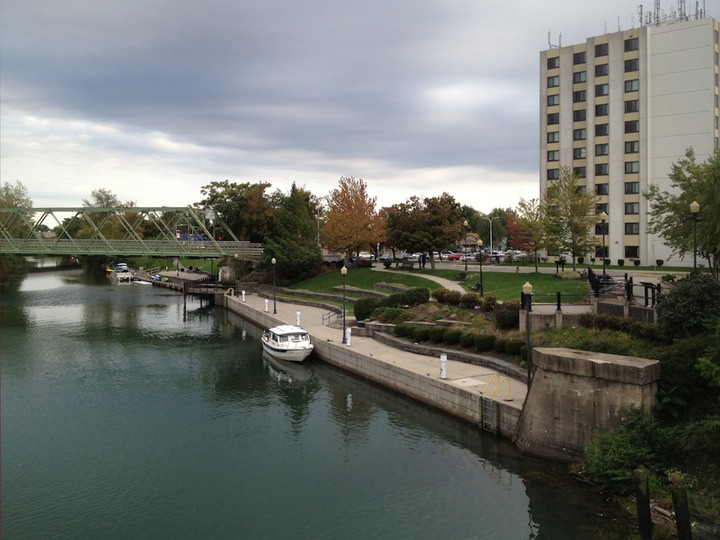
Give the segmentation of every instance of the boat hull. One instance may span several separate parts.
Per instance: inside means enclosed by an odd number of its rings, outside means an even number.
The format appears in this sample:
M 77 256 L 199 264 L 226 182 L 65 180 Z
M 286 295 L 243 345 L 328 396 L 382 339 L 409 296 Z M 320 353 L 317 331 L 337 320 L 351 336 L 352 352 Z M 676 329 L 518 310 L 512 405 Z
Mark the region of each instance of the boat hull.
M 290 362 L 301 362 L 307 358 L 312 352 L 314 347 L 311 343 L 309 333 L 300 327 L 289 325 L 281 325 L 269 329 L 265 331 L 262 337 L 262 342 L 263 350 L 269 355 L 277 359 Z
M 265 352 L 272 357 L 281 360 L 292 362 L 302 362 L 312 353 L 313 349 L 312 344 L 308 347 L 288 349 L 273 346 L 265 340 L 263 340 L 262 345 Z

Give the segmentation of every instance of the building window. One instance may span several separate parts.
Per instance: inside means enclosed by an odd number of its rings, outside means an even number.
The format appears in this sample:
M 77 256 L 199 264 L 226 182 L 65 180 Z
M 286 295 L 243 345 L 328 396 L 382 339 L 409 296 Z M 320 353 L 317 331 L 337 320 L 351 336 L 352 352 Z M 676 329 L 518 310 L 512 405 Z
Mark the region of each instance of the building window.
M 609 164 L 605 163 L 597 163 L 599 164 L 595 164 L 595 175 L 598 176 L 607 176 L 609 173 Z M 600 192 L 596 193 L 599 195 L 604 194 L 608 194 L 606 193 L 598 193 Z
M 639 173 L 639 162 L 635 161 L 631 162 L 625 162 L 625 173 L 628 174 Z
M 574 167 L 573 169 L 573 173 L 579 178 L 585 178 L 586 176 L 586 167 Z
M 639 223 L 625 223 L 625 234 L 628 235 L 639 235 L 640 228 L 639 227 Z
M 547 123 L 548 125 L 552 125 L 559 124 L 559 118 L 560 114 L 558 113 L 551 113 L 547 115 Z
M 639 132 L 639 121 L 635 120 L 636 121 L 626 121 L 625 124 L 625 133 L 634 133 Z
M 625 182 L 625 194 L 639 194 L 640 192 L 640 186 L 639 182 L 635 181 L 636 182 Z
M 605 196 L 609 194 L 609 185 L 610 184 L 606 183 L 595 184 L 595 189 L 596 195 L 603 196 Z
M 573 140 L 577 141 L 578 140 L 586 140 L 586 130 L 587 129 L 583 128 L 581 129 L 577 129 L 573 130 Z
M 639 69 L 639 59 L 627 59 L 629 60 L 625 60 L 624 67 L 625 65 L 624 71 L 627 72 L 631 72 L 638 71 Z
M 609 73 L 609 65 L 607 64 L 600 64 L 595 66 L 595 75 L 596 77 L 607 76 Z
M 573 121 L 577 122 L 580 121 L 585 121 L 586 119 L 586 111 L 587 110 L 583 109 L 581 110 L 577 110 L 573 111 Z
M 573 151 L 573 159 L 585 159 L 586 157 L 586 149 L 587 148 L 584 147 L 580 148 L 574 148 Z
M 595 115 L 596 117 L 603 116 L 607 116 L 609 113 L 609 105 L 607 104 L 597 104 L 595 107 Z
M 609 134 L 609 124 L 596 124 L 595 127 L 595 135 L 598 136 L 605 136 Z
M 574 65 L 583 64 L 586 62 L 586 53 L 584 52 L 578 52 L 580 53 L 575 53 L 573 56 L 573 63 Z
M 573 73 L 573 83 L 576 84 L 582 83 L 586 82 L 586 71 L 582 71 L 578 72 Z
M 639 79 L 631 79 L 633 80 L 629 80 L 625 81 L 625 92 L 631 92 L 638 91 L 639 89 Z
M 580 91 L 574 91 L 573 94 L 573 102 L 576 103 L 581 102 L 585 102 L 586 100 L 586 93 L 585 89 Z
M 547 87 L 549 88 L 558 87 L 560 82 L 560 80 L 559 76 L 551 76 L 547 78 Z
M 548 169 L 547 172 L 547 180 L 556 180 L 560 178 L 560 170 L 558 169 Z
M 556 132 L 548 132 L 547 135 L 547 142 L 550 143 L 558 143 L 560 140 L 560 136 L 559 132 L 555 131 Z
M 552 106 L 559 105 L 560 101 L 560 95 L 558 94 L 547 95 L 547 104 L 548 106 Z
M 547 60 L 547 69 L 554 69 L 559 67 L 559 57 L 548 57 Z
M 625 154 L 639 153 L 639 141 L 629 141 L 625 142 Z
M 639 214 L 639 203 L 637 202 L 634 202 L 630 203 L 625 203 L 625 214 L 628 215 L 632 215 Z
M 559 151 L 557 150 L 547 151 L 547 160 L 548 162 L 559 161 Z
M 609 153 L 609 145 L 607 144 L 597 144 L 595 147 L 595 155 L 597 156 L 601 156 L 608 155 Z
M 598 203 L 600 204 L 596 204 L 596 214 L 600 214 L 604 212 L 608 214 L 609 207 L 608 203 Z
M 586 190 L 586 186 L 582 185 L 584 186 L 577 186 L 576 189 L 576 193 L 582 195 L 586 194 L 587 188 Z
M 634 51 L 639 49 L 639 38 L 635 37 L 637 38 L 632 38 L 625 40 L 624 44 L 624 48 L 625 52 Z
M 627 100 L 629 101 L 625 101 L 625 113 L 628 113 L 639 112 L 639 100 Z
M 637 259 L 639 256 L 639 246 L 625 246 L 625 258 L 630 259 Z
M 608 54 L 608 45 L 606 42 L 605 44 L 601 44 L 595 45 L 595 55 L 596 57 L 607 56 Z
M 600 84 L 595 86 L 595 95 L 598 96 L 607 96 L 609 93 L 609 85 L 607 84 Z

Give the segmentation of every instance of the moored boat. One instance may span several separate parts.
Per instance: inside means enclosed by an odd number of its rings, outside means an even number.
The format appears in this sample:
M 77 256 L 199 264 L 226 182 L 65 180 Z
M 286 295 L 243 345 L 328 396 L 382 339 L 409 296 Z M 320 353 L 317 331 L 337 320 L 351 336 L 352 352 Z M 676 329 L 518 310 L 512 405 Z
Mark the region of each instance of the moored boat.
M 281 325 L 269 329 L 264 332 L 261 340 L 264 351 L 273 357 L 281 360 L 297 362 L 301 362 L 307 358 L 313 350 L 313 346 L 310 340 L 309 333 L 301 327 L 290 325 Z

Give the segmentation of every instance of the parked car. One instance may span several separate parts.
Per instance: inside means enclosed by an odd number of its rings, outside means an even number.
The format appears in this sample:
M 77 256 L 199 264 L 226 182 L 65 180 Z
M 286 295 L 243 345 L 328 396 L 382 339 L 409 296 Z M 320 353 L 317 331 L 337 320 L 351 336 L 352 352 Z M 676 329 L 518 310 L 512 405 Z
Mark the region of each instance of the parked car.
M 455 252 L 447 256 L 447 260 L 450 261 L 457 261 L 464 260 L 465 258 L 465 254 L 459 252 Z
M 373 254 L 369 252 L 363 251 L 358 253 L 358 259 L 363 260 L 374 260 L 375 258 Z
M 394 258 L 392 254 L 384 253 L 378 257 L 379 262 L 384 262 L 386 261 L 393 262 Z

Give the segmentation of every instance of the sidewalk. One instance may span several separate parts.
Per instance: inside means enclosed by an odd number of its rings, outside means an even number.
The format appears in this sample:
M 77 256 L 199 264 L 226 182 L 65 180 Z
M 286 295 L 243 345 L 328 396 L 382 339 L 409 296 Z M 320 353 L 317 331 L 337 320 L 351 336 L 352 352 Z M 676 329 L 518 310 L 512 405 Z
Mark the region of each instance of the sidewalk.
M 299 324 L 311 334 L 314 343 L 321 342 L 329 343 L 344 348 L 350 348 L 353 352 L 411 373 L 417 378 L 432 380 L 433 384 L 441 384 L 468 391 L 483 397 L 501 401 L 510 407 L 520 410 L 523 405 L 527 391 L 526 383 L 510 378 L 490 368 L 463 362 L 450 360 L 446 360 L 446 379 L 441 379 L 441 365 L 440 358 L 411 353 L 381 343 L 370 337 L 363 337 L 352 335 L 348 345 L 342 345 L 343 333 L 342 328 L 327 326 L 322 318 L 329 312 L 325 309 L 276 301 L 255 295 L 246 295 L 245 306 L 253 309 L 259 315 L 258 320 L 268 318 L 275 324 Z M 228 300 L 242 303 L 241 298 L 233 297 Z M 458 283 L 448 282 L 448 285 L 454 285 L 459 287 Z M 265 312 L 265 303 L 267 299 L 267 312 Z

